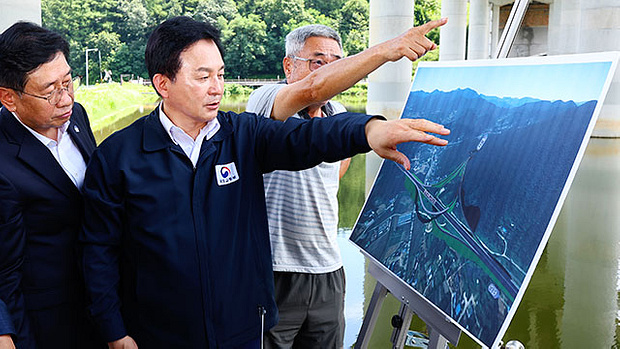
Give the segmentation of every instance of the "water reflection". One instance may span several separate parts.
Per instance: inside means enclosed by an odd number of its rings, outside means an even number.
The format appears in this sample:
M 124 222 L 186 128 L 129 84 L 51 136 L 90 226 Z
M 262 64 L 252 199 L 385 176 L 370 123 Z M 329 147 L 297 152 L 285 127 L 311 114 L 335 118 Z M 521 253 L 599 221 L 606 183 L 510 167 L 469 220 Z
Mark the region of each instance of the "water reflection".
M 345 320 L 346 324 L 344 342 L 344 348 L 348 348 L 355 343 L 357 337 L 362 324 L 365 310 L 364 305 L 364 291 L 365 263 L 364 256 L 359 252 L 358 248 L 349 241 L 349 237 L 352 231 L 349 227 L 345 229 L 341 228 L 338 233 L 337 237 L 337 241 L 343 257 L 343 263 L 346 276 L 345 305 Z
M 222 101 L 222 105 L 220 106 L 220 110 L 223 111 L 232 111 L 236 113 L 240 113 L 244 112 L 246 107 L 247 101 L 243 100 L 239 100 L 231 99 L 229 97 L 229 99 Z
M 616 335 L 618 328 L 618 293 L 620 242 L 620 139 L 600 139 L 592 138 L 590 142 L 543 257 L 505 338 L 518 338 L 529 348 L 617 348 L 620 343 Z
M 565 209 L 567 222 L 565 232 L 566 258 L 564 290 L 564 312 L 562 318 L 560 344 L 564 347 L 573 347 L 584 348 L 596 343 L 595 347 L 608 348 L 618 344 L 615 338 L 616 329 L 618 280 L 618 264 L 620 236 L 620 140 L 602 139 L 592 139 L 588 148 L 588 153 L 580 169 Z
M 133 110 L 122 116 L 121 116 L 112 122 L 92 131 L 95 137 L 97 144 L 101 143 L 107 137 L 114 132 L 123 128 L 129 125 L 139 118 L 152 112 L 157 105 L 153 103 L 153 105 L 138 106 Z

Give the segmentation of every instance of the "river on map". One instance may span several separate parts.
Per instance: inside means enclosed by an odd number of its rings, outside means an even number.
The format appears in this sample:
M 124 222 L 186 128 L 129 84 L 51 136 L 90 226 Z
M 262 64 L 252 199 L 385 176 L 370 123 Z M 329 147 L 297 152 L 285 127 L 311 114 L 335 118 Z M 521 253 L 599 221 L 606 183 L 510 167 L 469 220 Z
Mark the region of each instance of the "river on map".
M 524 344 L 526 348 L 620 348 L 620 305 L 620 139 L 592 138 L 590 142 L 547 245 L 514 317 L 504 337 L 504 342 L 515 339 Z M 345 349 L 354 344 L 363 320 L 364 313 L 375 286 L 375 281 L 365 270 L 367 264 L 364 257 L 348 239 L 352 227 L 341 227 L 338 234 L 347 279 L 345 306 L 346 329 L 345 334 Z M 369 348 L 391 348 L 390 337 L 392 330 L 389 319 L 398 312 L 399 304 L 392 296 L 388 295 L 378 319 Z M 362 184 L 357 188 L 348 188 L 339 194 L 341 211 L 346 215 L 340 221 L 354 222 L 363 202 L 358 199 L 364 189 Z M 154 106 L 143 106 L 95 133 L 99 142 L 112 132 L 128 125 L 137 118 L 150 112 Z M 480 348 L 466 334 L 462 334 L 457 348 Z M 222 104 L 221 110 L 240 112 L 244 110 L 245 102 Z M 425 330 L 424 323 L 414 317 L 411 328 L 421 332 Z M 364 174 L 363 165 L 356 168 L 346 176 L 362 178 Z M 364 161 L 364 157 L 355 156 L 354 161 Z M 364 111 L 358 107 L 349 110 L 359 112 Z

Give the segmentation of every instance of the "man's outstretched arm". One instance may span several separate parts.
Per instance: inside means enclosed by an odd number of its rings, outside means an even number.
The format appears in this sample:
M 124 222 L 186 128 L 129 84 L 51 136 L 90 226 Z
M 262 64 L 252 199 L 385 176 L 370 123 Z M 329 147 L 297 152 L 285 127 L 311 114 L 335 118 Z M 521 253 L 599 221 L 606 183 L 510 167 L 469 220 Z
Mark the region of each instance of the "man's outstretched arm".
M 447 23 L 447 18 L 431 21 L 417 27 L 411 28 L 399 36 L 369 48 L 357 54 L 334 62 L 314 71 L 303 79 L 282 88 L 277 94 L 271 114 L 273 119 L 284 120 L 306 107 L 312 104 L 327 100 L 350 87 L 386 62 L 395 61 L 405 57 L 413 61 L 417 60 L 429 51 L 433 50 L 438 46 L 425 36 L 430 31 Z
M 423 119 L 403 119 L 387 121 L 382 116 L 351 113 L 343 113 L 327 118 L 314 118 L 307 120 L 292 118 L 284 123 L 257 117 L 258 126 L 255 132 L 254 151 L 263 173 L 279 170 L 297 171 L 313 167 L 322 162 L 334 162 L 358 154 L 374 150 L 379 156 L 400 163 L 409 170 L 410 166 L 409 159 L 396 148 L 398 144 L 408 142 L 419 142 L 437 146 L 444 146 L 449 142 L 440 137 L 450 135 L 450 131 L 442 125 Z

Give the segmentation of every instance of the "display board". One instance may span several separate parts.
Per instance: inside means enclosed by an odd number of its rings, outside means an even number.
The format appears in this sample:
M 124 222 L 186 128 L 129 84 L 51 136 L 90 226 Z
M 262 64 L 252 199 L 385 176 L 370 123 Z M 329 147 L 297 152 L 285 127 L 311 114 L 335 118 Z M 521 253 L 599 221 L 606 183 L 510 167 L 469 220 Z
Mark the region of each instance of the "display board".
M 410 171 L 391 161 L 384 161 L 354 228 L 350 239 L 370 258 L 386 268 L 404 284 L 422 296 L 452 320 L 466 333 L 483 346 L 496 347 L 515 312 L 551 232 L 587 144 L 617 65 L 619 53 L 594 54 L 474 61 L 420 62 L 401 118 L 425 118 L 442 124 L 451 130 L 446 147 L 439 147 L 418 143 L 403 144 L 398 148 L 410 158 Z

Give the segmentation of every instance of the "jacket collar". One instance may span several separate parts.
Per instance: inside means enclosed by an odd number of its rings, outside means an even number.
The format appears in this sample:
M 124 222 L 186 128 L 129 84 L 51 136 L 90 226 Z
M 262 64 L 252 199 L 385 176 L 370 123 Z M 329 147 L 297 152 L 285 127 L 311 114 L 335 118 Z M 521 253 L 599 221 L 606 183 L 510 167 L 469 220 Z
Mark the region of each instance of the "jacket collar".
M 16 120 L 14 116 L 6 108 L 2 108 L 0 114 L 0 128 L 4 133 L 8 142 L 14 144 L 19 147 L 17 158 L 31 168 L 42 177 L 52 185 L 68 196 L 79 195 L 79 191 L 47 148 Z
M 212 141 L 221 141 L 229 137 L 233 132 L 233 128 L 229 119 L 231 118 L 230 113 L 226 113 L 219 111 L 217 117 L 220 124 L 220 130 L 212 137 Z M 239 115 L 235 115 L 232 117 L 240 117 Z
M 143 135 L 142 136 L 143 142 L 142 147 L 145 152 L 155 152 L 175 145 L 165 130 L 159 119 L 158 112 L 159 114 L 159 107 L 156 107 L 151 113 L 144 117 Z
M 159 108 L 155 108 L 155 110 L 145 117 L 143 131 L 143 150 L 147 152 L 152 152 L 161 150 L 175 145 L 159 120 Z M 221 141 L 229 136 L 232 132 L 232 127 L 227 120 L 227 115 L 220 111 L 217 116 L 220 126 L 219 130 L 211 139 L 212 142 Z

